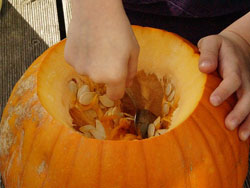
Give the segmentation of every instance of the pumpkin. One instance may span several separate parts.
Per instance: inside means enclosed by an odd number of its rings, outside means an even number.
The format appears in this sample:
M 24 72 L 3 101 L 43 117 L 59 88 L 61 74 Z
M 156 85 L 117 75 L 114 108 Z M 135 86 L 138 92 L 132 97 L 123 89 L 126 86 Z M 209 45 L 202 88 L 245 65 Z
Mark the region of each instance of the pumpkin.
M 224 121 L 225 116 L 231 111 L 236 101 L 235 95 L 230 98 L 218 107 L 213 107 L 209 102 L 209 97 L 212 91 L 217 87 L 221 80 L 217 74 L 203 74 L 198 69 L 199 54 L 196 48 L 188 42 L 175 34 L 152 28 L 133 26 L 134 32 L 141 48 L 139 59 L 138 74 L 131 89 L 134 98 L 141 106 L 159 114 L 158 122 L 167 122 L 162 125 L 149 125 L 149 130 L 160 130 L 161 126 L 166 129 L 154 136 L 150 133 L 150 138 L 140 139 L 128 126 L 129 117 L 119 119 L 118 125 L 123 126 L 122 131 L 116 130 L 117 139 L 111 139 L 110 134 L 106 134 L 110 139 L 100 136 L 101 139 L 89 138 L 89 134 L 83 132 L 92 127 L 75 128 L 75 125 L 85 122 L 84 126 L 94 120 L 88 117 L 97 117 L 96 125 L 102 123 L 104 132 L 113 131 L 116 127 L 109 127 L 103 122 L 111 120 L 103 117 L 103 108 L 107 112 L 111 106 L 117 106 L 121 109 L 133 110 L 128 100 L 124 99 L 120 101 L 106 101 L 105 96 L 105 86 L 93 83 L 88 78 L 79 75 L 64 60 L 64 53 L 65 40 L 51 47 L 38 58 L 23 75 L 14 88 L 2 116 L 0 128 L 0 168 L 4 184 L 8 188 L 16 187 L 33 188 L 42 187 L 61 188 L 65 187 L 76 188 L 109 188 L 118 187 L 141 188 L 180 187 L 215 188 L 242 187 L 248 170 L 248 153 L 249 143 L 240 141 L 236 131 L 229 131 L 225 128 Z M 88 87 L 96 92 L 101 98 L 95 94 L 86 94 L 90 99 L 80 99 L 76 95 L 76 91 L 83 87 L 84 83 L 88 83 L 84 90 Z M 166 92 L 161 105 L 154 102 L 157 97 L 161 97 Z M 164 106 L 169 98 L 171 91 L 175 93 L 171 95 L 170 106 Z M 103 101 L 108 107 L 99 103 Z M 83 104 L 76 102 L 81 100 Z

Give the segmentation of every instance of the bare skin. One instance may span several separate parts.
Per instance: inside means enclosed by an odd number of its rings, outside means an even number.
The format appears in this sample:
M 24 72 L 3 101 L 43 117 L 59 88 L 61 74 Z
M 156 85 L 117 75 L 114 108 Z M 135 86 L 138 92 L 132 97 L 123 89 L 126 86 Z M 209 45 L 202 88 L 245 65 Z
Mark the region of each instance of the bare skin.
M 205 73 L 210 73 L 218 69 L 223 80 L 216 90 L 211 94 L 210 101 L 215 107 L 219 105 L 235 92 L 237 93 L 238 101 L 235 107 L 228 115 L 225 120 L 225 123 L 228 129 L 233 130 L 240 125 L 239 134 L 240 140 L 245 140 L 249 137 L 250 131 L 250 44 L 250 12 L 225 29 L 217 35 L 208 36 L 199 40 L 198 46 L 201 53 L 199 65 L 200 70 Z
M 137 64 L 139 52 L 139 46 L 131 28 L 127 17 L 124 11 L 121 0 L 111 0 L 107 1 L 93 0 L 84 0 L 82 1 L 72 1 L 73 5 L 72 20 L 69 27 L 69 32 L 65 50 L 65 59 L 81 74 L 88 75 L 95 83 L 105 83 L 107 86 L 107 95 L 112 99 L 120 99 L 124 93 L 125 87 L 131 85 L 134 77 L 137 71 Z
M 125 88 L 132 84 L 137 68 L 139 51 L 139 47 L 123 8 L 122 1 L 118 0 L 101 1 L 99 0 L 81 0 L 83 1 L 72 0 L 72 20 L 70 24 L 68 38 L 65 49 L 65 58 L 75 69 L 78 73 L 87 75 L 94 81 L 98 83 L 105 83 L 107 86 L 107 95 L 113 100 L 121 98 L 124 94 Z M 240 125 L 239 134 L 240 140 L 247 140 L 250 134 L 250 37 L 250 12 L 217 35 L 213 35 L 202 38 L 198 44 L 200 55 L 199 67 L 201 72 L 210 73 L 218 70 L 223 79 L 221 83 L 211 95 L 210 102 L 215 106 L 219 105 L 236 91 L 239 100 L 234 108 L 225 119 L 225 123 L 228 129 L 233 130 Z

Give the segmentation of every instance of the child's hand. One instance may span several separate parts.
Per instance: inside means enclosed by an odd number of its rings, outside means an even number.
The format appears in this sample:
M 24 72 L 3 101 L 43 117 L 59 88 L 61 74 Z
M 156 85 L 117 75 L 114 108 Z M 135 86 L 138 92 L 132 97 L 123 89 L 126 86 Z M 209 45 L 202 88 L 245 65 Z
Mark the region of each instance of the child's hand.
M 96 1 L 96 3 L 90 1 L 87 5 L 87 1 L 83 1 L 85 9 L 92 9 L 84 12 L 88 14 L 84 14 L 79 7 L 81 3 L 79 0 L 73 9 L 73 18 L 70 24 L 68 38 L 65 49 L 65 58 L 75 69 L 79 73 L 83 75 L 88 75 L 95 83 L 105 83 L 107 87 L 107 95 L 114 100 L 119 99 L 123 96 L 126 86 L 132 85 L 132 81 L 137 71 L 137 64 L 139 51 L 139 47 L 127 17 L 123 9 L 121 2 L 116 0 L 112 3 L 108 1 Z M 96 5 L 101 3 L 100 8 Z
M 245 140 L 249 137 L 250 131 L 250 47 L 248 43 L 239 35 L 233 32 L 224 30 L 218 35 L 207 36 L 207 37 L 201 39 L 198 43 L 199 50 L 201 54 L 200 56 L 199 67 L 202 72 L 206 73 L 210 73 L 214 71 L 218 68 L 219 72 L 223 79 L 223 80 L 220 84 L 210 96 L 210 102 L 215 106 L 219 105 L 231 95 L 235 92 L 237 92 L 238 101 L 236 105 L 232 111 L 228 115 L 225 120 L 225 123 L 228 129 L 232 130 L 241 124 L 239 131 L 239 136 L 241 140 Z

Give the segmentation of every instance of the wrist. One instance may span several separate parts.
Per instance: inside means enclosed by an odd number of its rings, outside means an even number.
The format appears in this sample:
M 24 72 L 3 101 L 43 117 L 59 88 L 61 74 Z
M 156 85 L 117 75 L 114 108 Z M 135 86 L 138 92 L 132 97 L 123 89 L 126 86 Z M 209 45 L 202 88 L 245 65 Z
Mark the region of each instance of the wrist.
M 102 23 L 103 21 L 107 21 L 116 17 L 124 13 L 124 9 L 123 7 L 122 0 L 110 0 L 106 1 L 100 0 L 72 0 L 72 20 L 76 20 L 76 21 L 81 23 L 81 22 L 85 24 L 89 22 L 93 23 L 94 22 L 98 22 Z
M 250 45 L 246 39 L 242 36 L 236 32 L 228 29 L 223 30 L 221 33 L 218 34 L 224 37 L 232 42 L 238 46 L 241 50 L 243 52 L 250 58 Z

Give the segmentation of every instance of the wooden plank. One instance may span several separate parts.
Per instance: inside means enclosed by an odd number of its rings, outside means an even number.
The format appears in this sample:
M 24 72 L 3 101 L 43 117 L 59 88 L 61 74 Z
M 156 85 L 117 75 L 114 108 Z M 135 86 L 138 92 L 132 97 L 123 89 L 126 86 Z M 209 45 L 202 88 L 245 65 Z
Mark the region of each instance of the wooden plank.
M 71 0 L 62 0 L 63 4 L 63 8 L 65 21 L 66 33 L 68 32 L 68 27 L 70 22 L 72 18 L 72 13 L 71 4 Z
M 60 40 L 60 34 L 57 13 L 56 0 L 3 0 L 3 5 L 0 14 L 0 80 L 0 116 L 2 115 L 3 109 L 10 95 L 10 93 L 14 85 L 29 66 L 38 56 L 50 46 L 54 44 Z M 4 187 L 0 179 L 0 188 Z
M 56 0 L 9 0 L 10 3 L 15 9 L 32 28 L 44 41 L 48 46 L 50 46 L 54 44 L 60 40 L 60 35 L 58 21 L 57 13 Z

